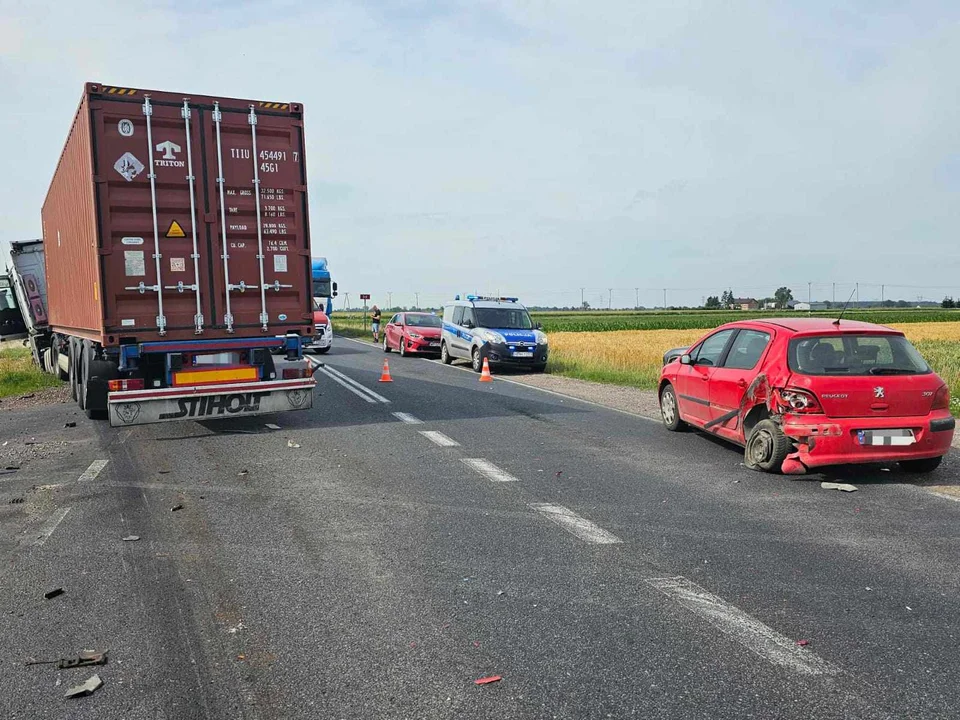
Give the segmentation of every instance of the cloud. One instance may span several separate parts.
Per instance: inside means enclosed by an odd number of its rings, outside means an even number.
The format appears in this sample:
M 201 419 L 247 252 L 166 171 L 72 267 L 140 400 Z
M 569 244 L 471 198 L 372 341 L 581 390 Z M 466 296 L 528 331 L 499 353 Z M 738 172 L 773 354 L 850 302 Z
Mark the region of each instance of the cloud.
M 952 68 L 960 64 L 960 8 L 948 3 L 825 2 L 607 2 L 601 8 L 572 0 L 492 0 L 454 3 L 379 2 L 152 4 L 98 0 L 56 9 L 0 0 L 0 80 L 5 84 L 0 129 L 6 139 L 2 240 L 38 235 L 40 207 L 84 81 L 304 103 L 315 254 L 328 256 L 341 287 L 406 294 L 468 290 L 509 290 L 535 302 L 586 287 L 693 288 L 674 301 L 693 302 L 724 287 L 814 280 L 939 285 L 954 282 L 956 266 L 930 258 L 950 257 L 959 231 L 955 157 L 960 156 L 960 95 Z

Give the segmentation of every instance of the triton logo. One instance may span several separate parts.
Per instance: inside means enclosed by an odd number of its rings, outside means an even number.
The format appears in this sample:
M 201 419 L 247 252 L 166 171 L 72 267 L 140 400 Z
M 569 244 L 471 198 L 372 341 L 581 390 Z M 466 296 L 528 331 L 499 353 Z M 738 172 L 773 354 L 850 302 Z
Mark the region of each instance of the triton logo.
M 168 140 L 159 144 L 155 148 L 157 152 L 163 152 L 162 158 L 154 160 L 156 167 L 185 167 L 185 162 L 177 159 L 176 154 L 181 152 L 181 147 L 171 141 Z
M 159 420 L 202 417 L 208 417 L 214 415 L 234 414 L 259 411 L 261 398 L 270 394 L 266 392 L 259 393 L 245 393 L 187 398 L 178 400 L 178 410 L 174 412 L 160 413 Z

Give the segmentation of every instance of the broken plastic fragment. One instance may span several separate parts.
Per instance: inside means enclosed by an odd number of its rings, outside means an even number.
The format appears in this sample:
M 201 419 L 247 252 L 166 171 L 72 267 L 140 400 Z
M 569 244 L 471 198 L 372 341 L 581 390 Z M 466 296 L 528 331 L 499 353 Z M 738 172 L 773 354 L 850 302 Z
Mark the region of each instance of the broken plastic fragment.
M 64 589 L 61 587 L 59 587 L 48 591 L 44 593 L 44 599 L 51 599 L 59 596 L 65 593 Z
M 483 685 L 498 682 L 502 680 L 502 676 L 497 675 L 482 678 L 475 680 L 475 685 Z
M 280 426 L 277 425 L 272 423 L 266 423 L 265 427 L 272 430 L 281 430 Z
M 291 440 L 287 442 L 287 446 L 290 448 L 299 448 L 301 447 L 299 443 L 296 443 Z
M 105 665 L 107 662 L 107 651 L 99 651 L 83 650 L 77 658 L 63 659 L 59 660 L 57 664 L 58 669 L 71 669 L 81 667 L 100 665 Z
M 175 512 L 183 509 L 184 506 L 181 504 L 177 504 L 171 508 L 171 512 Z
M 241 477 L 245 476 L 248 474 L 248 470 L 244 469 L 242 469 L 238 472 L 238 476 Z
M 855 492 L 859 489 L 855 486 L 847 483 L 841 483 L 825 481 L 821 483 L 821 489 L 833 489 L 845 492 Z
M 805 646 L 809 645 L 809 641 L 804 639 L 800 640 L 798 640 L 796 644 L 801 647 L 805 647 Z
M 140 536 L 134 535 L 130 535 L 128 536 L 123 538 L 122 540 L 126 542 L 135 542 L 140 540 Z
M 76 426 L 76 422 L 74 421 L 70 421 L 65 423 L 64 424 L 64 428 L 75 428 Z
M 65 698 L 74 698 L 81 697 L 92 694 L 103 685 L 101 678 L 95 674 L 82 684 L 72 687 L 65 693 Z

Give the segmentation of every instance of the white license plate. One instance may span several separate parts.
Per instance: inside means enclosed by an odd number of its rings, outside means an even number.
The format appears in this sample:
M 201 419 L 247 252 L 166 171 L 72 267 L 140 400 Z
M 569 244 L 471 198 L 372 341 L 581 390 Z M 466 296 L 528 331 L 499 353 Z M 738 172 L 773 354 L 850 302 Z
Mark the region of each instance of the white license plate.
M 431 347 L 440 347 L 440 343 L 438 342 L 430 342 L 429 345 Z
M 884 430 L 862 430 L 858 431 L 857 436 L 859 444 L 866 446 L 909 446 L 916 442 L 912 429 L 886 429 Z
M 533 357 L 533 353 L 531 352 L 514 352 L 512 357 L 523 358 L 531 358 Z

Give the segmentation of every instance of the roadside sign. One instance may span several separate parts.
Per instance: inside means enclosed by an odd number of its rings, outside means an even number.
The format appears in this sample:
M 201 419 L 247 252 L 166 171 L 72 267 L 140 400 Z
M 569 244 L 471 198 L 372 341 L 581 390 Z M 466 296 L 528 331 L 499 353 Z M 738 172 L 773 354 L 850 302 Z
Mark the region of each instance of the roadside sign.
M 360 299 L 363 300 L 369 300 L 371 297 L 371 295 L 369 294 L 360 294 Z

